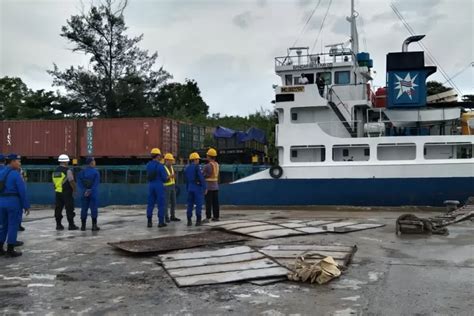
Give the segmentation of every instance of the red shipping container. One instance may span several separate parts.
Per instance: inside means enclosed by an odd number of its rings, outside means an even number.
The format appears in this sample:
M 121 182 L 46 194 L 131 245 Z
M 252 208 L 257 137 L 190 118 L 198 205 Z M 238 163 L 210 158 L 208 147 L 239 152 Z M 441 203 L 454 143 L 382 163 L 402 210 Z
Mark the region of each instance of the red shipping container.
M 179 125 L 178 121 L 173 120 L 172 122 L 171 135 L 171 151 L 175 157 L 177 157 L 179 153 Z
M 128 158 L 137 157 L 144 158 L 149 157 L 151 149 L 157 147 L 164 153 L 168 152 L 172 150 L 172 120 L 161 118 L 132 118 L 128 119 L 96 119 L 80 121 L 79 125 L 80 135 L 80 153 L 81 157 L 89 156 L 115 158 Z
M 1 147 L 1 152 L 5 154 L 11 153 L 15 153 L 28 158 L 38 158 L 42 159 L 55 158 L 61 154 L 66 154 L 73 158 L 77 156 L 77 121 L 73 120 L 29 120 L 25 121 L 4 121 L 0 122 Z

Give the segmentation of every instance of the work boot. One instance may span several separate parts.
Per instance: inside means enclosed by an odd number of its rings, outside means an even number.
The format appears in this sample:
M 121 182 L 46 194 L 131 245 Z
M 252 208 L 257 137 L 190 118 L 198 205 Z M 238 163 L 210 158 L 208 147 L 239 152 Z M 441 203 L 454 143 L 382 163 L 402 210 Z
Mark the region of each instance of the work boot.
M 71 222 L 68 227 L 68 230 L 77 230 L 80 228 L 73 223 L 75 222 Z
M 212 221 L 216 222 L 214 221 L 219 221 L 219 218 L 212 218 Z
M 208 218 L 205 219 L 200 222 L 204 224 L 211 222 L 210 221 L 210 219 Z
M 166 223 L 170 223 L 170 218 L 168 217 L 165 218 Z
M 148 218 L 147 222 L 147 226 L 148 228 L 152 227 L 152 219 L 150 218 Z
M 101 228 L 97 226 L 97 218 L 93 219 L 92 220 L 92 231 L 99 231 L 100 229 Z
M 20 241 L 17 240 L 15 244 L 14 245 L 15 247 L 19 247 L 24 245 L 24 242 Z
M 10 244 L 7 245 L 7 250 L 5 254 L 5 257 L 12 257 L 10 258 L 21 256 L 22 254 L 21 252 L 17 251 L 14 250 L 14 245 Z
M 192 226 L 192 219 L 190 218 L 188 218 L 187 222 L 187 226 Z
M 196 221 L 195 227 L 196 226 L 201 226 L 202 224 L 201 218 L 198 217 Z
M 86 219 L 81 219 L 81 226 L 80 230 L 83 231 L 87 230 L 86 229 Z
M 177 222 L 182 221 L 178 218 L 176 217 L 172 217 L 169 219 L 173 222 Z
M 2 256 L 6 254 L 5 250 L 4 249 L 3 244 L 1 244 L 0 247 L 0 256 Z
M 60 231 L 64 230 L 64 226 L 62 224 L 60 219 L 58 220 L 56 220 L 56 230 L 59 230 Z
M 18 231 L 25 231 L 25 228 L 20 224 L 19 223 L 19 227 Z
M 167 224 L 165 223 L 159 223 L 158 226 L 159 228 L 163 227 L 167 227 Z

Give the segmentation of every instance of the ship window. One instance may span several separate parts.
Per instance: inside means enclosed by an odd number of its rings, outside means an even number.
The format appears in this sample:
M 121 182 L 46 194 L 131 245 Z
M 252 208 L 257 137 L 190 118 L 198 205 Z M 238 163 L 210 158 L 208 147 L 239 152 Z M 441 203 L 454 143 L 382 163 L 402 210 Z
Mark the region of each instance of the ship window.
M 350 82 L 350 72 L 348 71 L 336 71 L 335 74 L 335 84 L 349 84 Z
M 471 143 L 451 143 L 426 143 L 424 147 L 424 158 L 427 159 L 469 159 L 473 158 L 473 153 L 474 145 Z
M 325 161 L 326 152 L 325 151 L 325 147 L 321 145 L 313 145 L 309 146 L 291 146 L 291 162 L 321 162 Z
M 377 156 L 378 160 L 385 161 L 408 160 L 414 160 L 416 157 L 416 145 L 413 143 L 398 143 L 396 144 L 379 144 L 377 148 Z
M 285 85 L 287 86 L 291 86 L 292 84 L 292 75 L 285 75 Z
M 370 148 L 368 144 L 350 144 L 346 145 L 335 145 L 333 148 L 333 161 L 368 161 L 370 154 Z
M 293 121 L 297 121 L 298 119 L 298 113 L 292 112 L 291 115 Z
M 322 76 L 325 81 L 326 86 L 327 85 L 331 85 L 332 83 L 332 73 L 330 72 L 321 72 L 317 74 L 321 74 L 319 75 Z
M 290 102 L 294 101 L 294 94 L 277 94 L 276 97 L 276 102 Z

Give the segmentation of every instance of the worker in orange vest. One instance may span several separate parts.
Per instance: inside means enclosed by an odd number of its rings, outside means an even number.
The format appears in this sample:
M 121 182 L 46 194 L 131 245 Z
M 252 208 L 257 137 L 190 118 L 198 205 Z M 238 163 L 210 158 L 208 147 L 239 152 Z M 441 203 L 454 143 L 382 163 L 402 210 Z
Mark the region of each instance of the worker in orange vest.
M 217 156 L 217 152 L 214 148 L 210 148 L 207 152 L 207 158 L 208 162 L 205 166 L 203 172 L 205 178 L 207 183 L 207 193 L 205 197 L 206 211 L 206 218 L 205 222 L 209 222 L 212 215 L 212 221 L 219 221 L 219 217 L 220 215 L 218 194 L 219 190 L 218 179 L 219 181 L 219 165 L 216 160 Z

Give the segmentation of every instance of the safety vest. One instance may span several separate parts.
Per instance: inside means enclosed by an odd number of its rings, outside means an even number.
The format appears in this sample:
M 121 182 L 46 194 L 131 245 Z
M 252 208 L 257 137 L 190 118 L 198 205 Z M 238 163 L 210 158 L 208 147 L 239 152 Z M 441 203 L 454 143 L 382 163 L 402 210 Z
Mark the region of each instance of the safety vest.
M 216 182 L 218 181 L 219 171 L 219 165 L 217 162 L 213 161 L 209 162 L 212 168 L 212 172 L 210 176 L 206 178 L 206 181 L 211 182 Z
M 54 185 L 55 191 L 55 192 L 59 193 L 63 193 L 63 187 L 67 180 L 67 174 L 68 169 L 66 168 L 58 167 L 55 172 L 52 173 L 52 181 Z
M 170 186 L 175 184 L 175 179 L 170 177 L 172 175 L 176 175 L 175 174 L 173 167 L 171 165 L 171 172 L 166 165 L 164 166 L 167 173 L 170 178 L 169 179 L 168 181 L 163 184 L 166 186 Z

